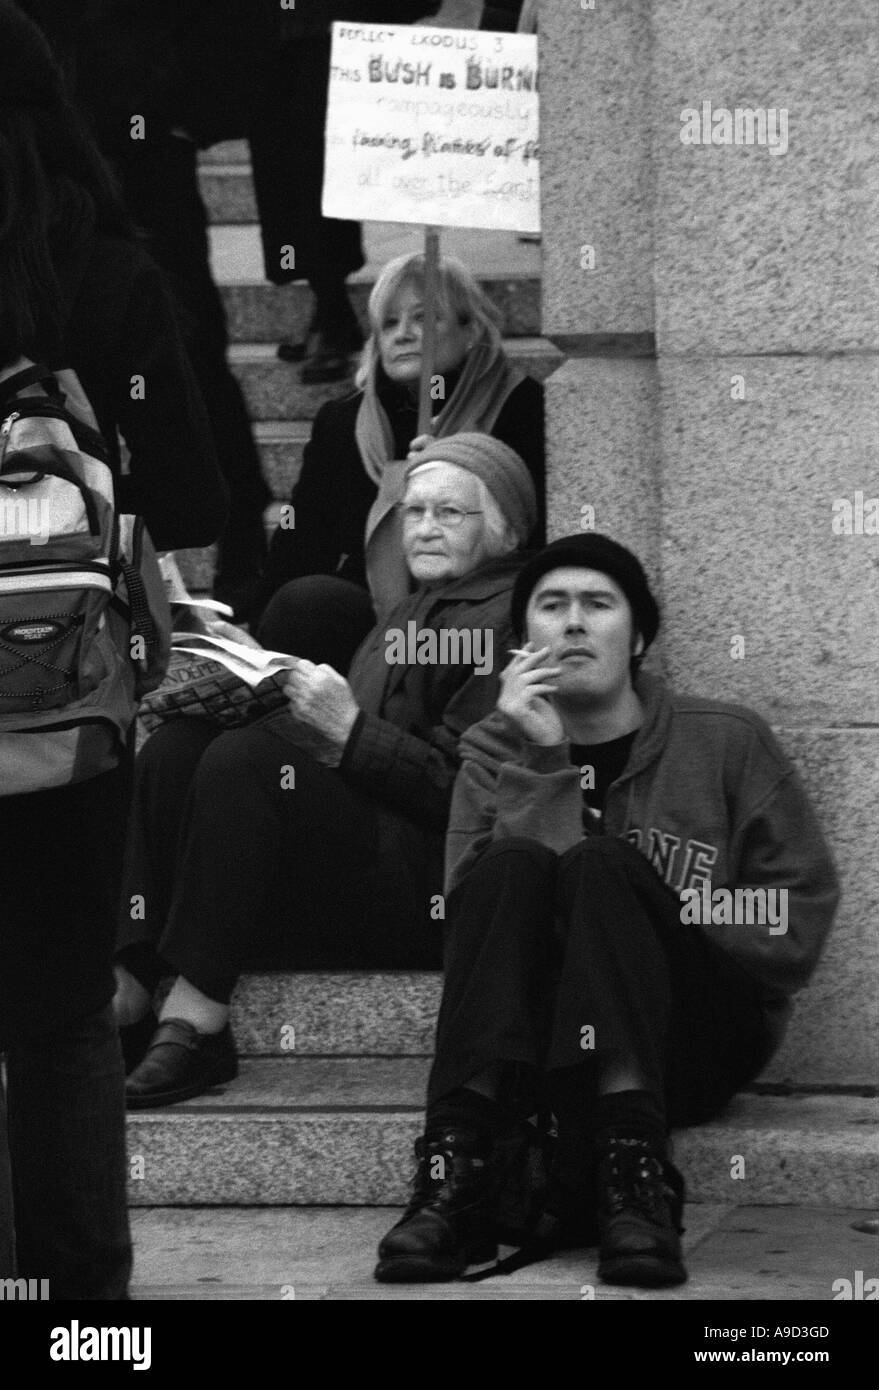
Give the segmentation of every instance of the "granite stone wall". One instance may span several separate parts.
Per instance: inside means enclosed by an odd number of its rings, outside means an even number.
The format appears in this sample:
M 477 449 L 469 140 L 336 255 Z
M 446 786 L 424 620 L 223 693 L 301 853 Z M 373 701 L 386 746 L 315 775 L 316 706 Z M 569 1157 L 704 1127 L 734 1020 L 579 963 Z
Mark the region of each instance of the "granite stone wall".
M 567 356 L 548 383 L 551 534 L 579 530 L 586 505 L 595 508 L 595 524 L 640 552 L 662 597 L 666 624 L 660 658 L 675 686 L 750 704 L 770 721 L 806 779 L 839 862 L 845 894 L 834 935 L 766 1079 L 809 1083 L 877 1083 L 879 1066 L 879 533 L 879 476 L 879 157 L 875 92 L 879 58 L 879 9 L 874 0 L 772 0 L 594 0 L 594 9 L 553 0 L 541 6 L 542 187 L 544 240 L 543 331 Z

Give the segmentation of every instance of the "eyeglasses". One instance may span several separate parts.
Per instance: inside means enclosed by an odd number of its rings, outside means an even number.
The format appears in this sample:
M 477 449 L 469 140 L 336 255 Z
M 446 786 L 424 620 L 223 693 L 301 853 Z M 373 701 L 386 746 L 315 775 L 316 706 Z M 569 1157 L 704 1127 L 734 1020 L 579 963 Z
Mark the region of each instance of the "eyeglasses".
M 481 515 L 483 510 L 464 510 L 451 505 L 442 504 L 435 508 L 419 504 L 411 504 L 397 503 L 397 509 L 404 526 L 416 526 L 423 521 L 429 511 L 432 515 L 434 522 L 444 530 L 454 530 L 462 525 L 466 516 Z

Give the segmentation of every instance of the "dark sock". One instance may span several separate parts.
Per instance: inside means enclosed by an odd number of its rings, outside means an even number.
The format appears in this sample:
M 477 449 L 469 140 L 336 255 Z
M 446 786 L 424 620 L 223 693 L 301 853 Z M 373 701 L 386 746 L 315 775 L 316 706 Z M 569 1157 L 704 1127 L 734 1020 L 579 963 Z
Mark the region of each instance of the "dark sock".
M 504 1112 L 497 1101 L 466 1087 L 460 1087 L 442 1097 L 431 1106 L 427 1113 L 425 1129 L 428 1135 L 440 1129 L 460 1129 L 472 1132 L 485 1139 L 492 1139 L 498 1134 L 504 1122 Z
M 664 1112 L 661 1102 L 653 1093 L 640 1090 L 631 1090 L 600 1095 L 595 1103 L 594 1118 L 595 1143 L 598 1148 L 604 1148 L 612 1137 L 632 1138 L 648 1141 L 664 1153 L 666 1147 L 667 1133 Z

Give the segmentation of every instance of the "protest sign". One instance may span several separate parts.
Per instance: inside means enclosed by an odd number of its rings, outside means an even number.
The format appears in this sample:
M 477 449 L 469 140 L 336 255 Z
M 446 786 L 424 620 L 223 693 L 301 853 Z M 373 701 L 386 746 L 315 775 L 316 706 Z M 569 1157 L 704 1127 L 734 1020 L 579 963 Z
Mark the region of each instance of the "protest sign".
M 539 232 L 539 177 L 537 45 L 536 36 L 426 27 L 335 23 L 333 32 L 322 212 L 328 217 Z

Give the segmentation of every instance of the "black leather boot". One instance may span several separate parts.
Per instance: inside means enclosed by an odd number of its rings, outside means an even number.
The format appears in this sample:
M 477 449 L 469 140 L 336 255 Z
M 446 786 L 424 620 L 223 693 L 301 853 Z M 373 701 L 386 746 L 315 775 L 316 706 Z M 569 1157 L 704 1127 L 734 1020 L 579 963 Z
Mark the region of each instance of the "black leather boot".
M 680 1239 L 684 1192 L 684 1183 L 681 1175 L 654 1144 L 637 1138 L 612 1137 L 598 1156 L 597 1208 L 600 1242 L 599 1278 L 609 1283 L 653 1287 L 684 1282 L 687 1277 L 682 1261 Z
M 491 1144 L 464 1130 L 447 1128 L 419 1139 L 414 1149 L 418 1165 L 413 1185 L 413 1196 L 401 1220 L 390 1230 L 380 1243 L 375 1278 L 381 1282 L 418 1282 L 454 1280 L 470 1265 L 495 1259 L 498 1247 L 490 1209 L 494 1178 Z

